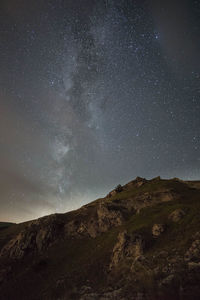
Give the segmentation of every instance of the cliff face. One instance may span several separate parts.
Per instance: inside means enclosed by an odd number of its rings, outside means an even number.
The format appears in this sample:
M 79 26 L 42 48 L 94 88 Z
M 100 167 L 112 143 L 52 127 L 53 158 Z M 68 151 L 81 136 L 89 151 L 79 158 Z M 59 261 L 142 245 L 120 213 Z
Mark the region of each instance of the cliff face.
M 200 295 L 200 272 L 200 190 L 198 182 L 184 182 L 178 179 L 163 180 L 158 177 L 149 181 L 138 177 L 124 186 L 119 186 L 104 198 L 99 199 L 72 212 L 47 216 L 33 221 L 11 226 L 0 231 L 0 299 L 199 299 Z

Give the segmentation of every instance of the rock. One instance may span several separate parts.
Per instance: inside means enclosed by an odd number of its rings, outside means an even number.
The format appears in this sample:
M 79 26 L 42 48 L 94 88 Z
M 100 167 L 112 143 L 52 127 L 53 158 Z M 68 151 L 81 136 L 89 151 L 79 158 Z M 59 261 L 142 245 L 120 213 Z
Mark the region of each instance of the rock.
M 110 266 L 110 270 L 115 267 L 122 261 L 128 258 L 134 261 L 137 257 L 141 257 L 143 254 L 144 246 L 144 242 L 141 236 L 139 235 L 134 234 L 132 235 L 128 235 L 126 231 L 124 231 L 118 234 L 118 241 L 114 247 L 113 250 Z
M 47 248 L 51 242 L 52 241 L 53 241 L 55 237 L 57 232 L 56 228 L 53 227 L 45 228 L 44 227 L 40 229 L 36 236 L 36 245 L 38 250 L 40 251 Z
M 170 274 L 170 275 L 163 279 L 160 284 L 161 285 L 167 286 L 170 285 L 173 280 L 174 280 L 175 276 L 174 274 Z
M 13 259 L 20 259 L 26 255 L 37 251 L 41 252 L 45 250 L 61 237 L 63 238 L 70 237 L 81 237 L 85 236 L 94 238 L 102 232 L 105 232 L 111 228 L 118 226 L 122 224 L 123 218 L 120 208 L 113 206 L 112 207 L 108 204 L 104 203 L 100 203 L 92 212 L 88 218 L 87 213 L 87 209 L 82 211 L 82 218 L 75 219 L 64 224 L 56 215 L 46 217 L 30 222 L 25 228 L 25 229 L 7 243 L 0 252 L 0 256 L 5 256 L 9 257 Z
M 139 187 L 145 184 L 145 182 L 141 181 L 137 183 L 137 187 Z
M 76 220 L 71 221 L 66 224 L 65 225 L 65 236 L 77 237 L 86 236 L 94 238 L 99 234 L 103 232 L 105 232 L 111 228 L 114 227 L 121 225 L 123 220 L 124 220 L 120 207 L 115 207 L 113 204 L 112 206 L 108 203 L 99 203 L 96 208 L 92 213 L 89 218 L 85 218 L 85 220 L 84 221 Z
M 139 262 L 144 262 L 145 260 L 146 259 L 144 255 L 138 255 L 140 256 L 136 256 L 134 262 L 134 263 Z
M 176 209 L 176 210 L 172 212 L 169 216 L 169 219 L 173 221 L 174 222 L 178 222 L 184 217 L 186 213 L 181 209 Z
M 101 232 L 105 232 L 112 227 L 115 227 L 121 225 L 123 220 L 123 217 L 121 212 L 120 209 L 113 209 L 107 205 L 105 204 L 100 204 L 97 208 L 98 225 L 100 233 Z
M 116 195 L 117 194 L 122 192 L 124 188 L 121 186 L 121 184 L 120 184 L 118 185 L 117 185 L 115 189 L 108 193 L 106 197 L 111 198 L 111 197 Z
M 15 259 L 19 259 L 23 257 L 24 255 L 32 250 L 36 247 L 35 237 L 36 235 L 34 231 L 28 231 L 25 230 L 20 233 L 14 238 L 9 241 L 2 249 L 0 253 L 1 258 L 3 256 L 9 257 Z
M 191 246 L 185 254 L 185 261 L 198 261 L 196 262 L 200 261 L 200 239 L 196 239 L 195 242 L 194 240 Z
M 156 237 L 160 236 L 160 234 L 164 232 L 165 228 L 166 227 L 162 224 L 154 224 L 152 228 L 152 233 L 154 237 Z
M 45 217 L 31 222 L 16 236 L 7 243 L 2 249 L 0 253 L 0 257 L 5 256 L 14 259 L 20 259 L 26 255 L 36 251 L 41 251 L 48 248 L 59 236 L 61 232 L 60 228 L 64 225 L 59 221 L 58 222 L 56 214 L 51 216 Z
M 80 292 L 81 295 L 85 294 L 90 292 L 91 294 L 92 288 L 89 286 L 85 286 L 85 285 L 81 287 Z
M 65 236 L 68 237 L 80 238 L 83 237 L 93 237 L 93 238 L 97 236 L 99 232 L 98 224 L 97 220 L 94 220 L 91 216 L 91 219 L 83 221 L 77 220 L 75 220 L 71 221 L 64 226 L 65 228 Z
M 198 270 L 199 272 L 200 266 L 200 262 L 196 263 L 197 262 L 188 262 L 188 269 L 191 270 Z
M 132 273 L 133 272 L 134 272 L 136 267 L 138 267 L 138 265 L 142 265 L 144 267 L 146 263 L 146 257 L 143 255 L 138 255 L 140 256 L 136 256 L 132 264 L 130 269 Z
M 137 177 L 136 176 L 135 183 L 136 181 L 136 186 L 139 187 L 145 184 L 147 181 L 145 178 Z
M 75 221 L 77 220 L 73 220 L 69 222 L 64 225 L 64 236 L 67 236 L 74 237 L 78 236 L 78 232 L 79 222 Z
M 116 190 L 112 190 L 114 191 L 109 192 L 107 196 L 105 197 L 111 198 L 111 197 L 116 195 L 117 194 Z

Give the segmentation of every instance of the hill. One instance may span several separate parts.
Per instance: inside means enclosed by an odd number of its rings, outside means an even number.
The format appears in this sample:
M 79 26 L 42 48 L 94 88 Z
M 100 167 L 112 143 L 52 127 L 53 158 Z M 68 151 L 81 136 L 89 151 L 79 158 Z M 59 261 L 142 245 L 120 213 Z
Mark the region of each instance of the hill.
M 4 222 L 0 222 L 0 230 L 3 229 L 4 229 L 10 226 L 15 224 L 16 223 Z
M 83 300 L 104 299 L 135 299 L 139 300 L 154 299 L 200 299 L 200 181 L 183 181 L 176 178 L 169 180 L 164 180 L 159 177 L 149 180 L 138 177 L 124 186 L 119 186 L 104 197 L 84 206 L 77 210 L 62 214 L 55 214 L 24 223 L 12 225 L 0 231 L 0 299 L 79 299 Z

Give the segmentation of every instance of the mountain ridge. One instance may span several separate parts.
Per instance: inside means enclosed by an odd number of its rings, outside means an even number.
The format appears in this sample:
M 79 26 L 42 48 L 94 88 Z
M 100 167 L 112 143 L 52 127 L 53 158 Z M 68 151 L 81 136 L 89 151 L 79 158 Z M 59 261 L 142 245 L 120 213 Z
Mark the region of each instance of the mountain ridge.
M 200 226 L 198 221 L 200 204 L 200 181 L 184 181 L 177 178 L 166 180 L 159 177 L 149 180 L 138 177 L 123 186 L 119 185 L 104 197 L 87 204 L 76 210 L 62 214 L 55 214 L 12 226 L 0 232 L 0 299 L 12 299 L 14 294 L 16 299 L 59 299 L 183 299 L 187 299 L 188 295 L 195 297 L 200 295 L 198 284 L 200 279 L 197 272 L 200 268 Z M 30 289 L 34 285 L 38 287 L 34 290 Z

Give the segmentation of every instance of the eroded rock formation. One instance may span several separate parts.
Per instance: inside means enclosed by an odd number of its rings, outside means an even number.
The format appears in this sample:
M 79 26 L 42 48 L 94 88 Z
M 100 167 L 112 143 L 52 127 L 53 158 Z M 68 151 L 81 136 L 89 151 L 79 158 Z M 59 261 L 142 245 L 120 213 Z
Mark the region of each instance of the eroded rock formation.
M 142 235 L 131 234 L 127 234 L 127 231 L 122 231 L 124 232 L 120 232 L 118 236 L 118 240 L 114 247 L 112 252 L 112 256 L 110 266 L 110 270 L 111 270 L 116 267 L 123 261 L 126 259 L 131 259 L 129 260 L 133 261 L 139 257 L 141 257 L 143 254 L 145 243 L 141 236 Z

